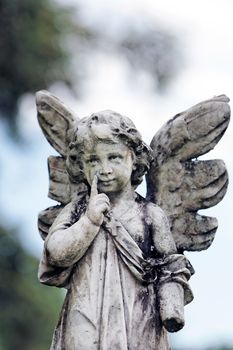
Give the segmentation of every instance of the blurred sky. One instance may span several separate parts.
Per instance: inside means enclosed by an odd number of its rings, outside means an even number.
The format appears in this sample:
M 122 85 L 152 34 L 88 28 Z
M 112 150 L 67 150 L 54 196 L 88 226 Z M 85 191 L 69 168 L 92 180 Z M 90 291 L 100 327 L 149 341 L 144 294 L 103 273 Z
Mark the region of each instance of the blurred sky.
M 201 101 L 223 93 L 233 98 L 233 2 L 229 0 L 195 1 L 117 0 L 96 1 L 92 0 L 81 0 L 81 12 L 85 21 L 106 26 L 110 30 L 119 31 L 122 18 L 132 18 L 137 21 L 148 19 L 155 21 L 176 35 L 184 56 L 183 67 L 164 95 L 155 94 L 150 78 L 143 74 L 132 77 L 125 62 L 121 57 L 101 52 L 89 58 L 88 63 L 91 79 L 86 82 L 84 99 L 78 103 L 63 86 L 58 84 L 51 87 L 50 91 L 56 94 L 65 102 L 76 111 L 79 116 L 84 116 L 103 109 L 112 109 L 131 117 L 142 134 L 145 141 L 149 143 L 157 129 L 173 115 Z M 230 218 L 232 214 L 231 200 L 233 193 L 232 183 L 233 169 L 232 145 L 233 135 L 232 123 L 223 138 L 213 151 L 208 154 L 207 158 L 222 158 L 226 162 L 230 177 L 230 183 L 227 195 L 219 205 L 208 211 L 210 215 L 217 216 L 219 221 L 219 227 L 215 241 L 208 251 L 187 254 L 197 272 L 190 282 L 196 299 L 186 309 L 186 327 L 173 337 L 173 345 L 179 346 L 185 349 L 204 349 L 208 344 L 225 343 L 233 344 L 233 324 L 232 320 L 233 306 L 232 254 L 233 236 Z M 21 234 L 25 246 L 38 256 L 42 253 L 42 242 L 36 230 L 37 212 L 55 203 L 46 198 L 48 187 L 48 180 L 46 160 L 48 155 L 56 153 L 45 141 L 37 123 L 34 99 L 29 94 L 21 101 L 21 129 L 27 141 L 23 151 L 8 141 L 7 136 L 0 130 L 2 154 L 1 161 L 6 164 L 1 170 L 1 193 L 0 204 L 3 209 L 1 219 L 14 226 L 21 225 Z M 70 0 L 65 3 L 76 3 Z M 145 187 L 141 187 L 142 193 Z

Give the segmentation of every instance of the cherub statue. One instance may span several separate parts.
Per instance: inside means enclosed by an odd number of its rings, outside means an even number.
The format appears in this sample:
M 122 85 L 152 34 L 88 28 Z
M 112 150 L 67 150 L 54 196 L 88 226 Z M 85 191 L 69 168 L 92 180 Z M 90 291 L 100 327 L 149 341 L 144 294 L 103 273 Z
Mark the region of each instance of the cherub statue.
M 82 119 L 77 117 L 55 97 L 46 91 L 39 91 L 37 96 L 38 119 L 46 138 L 62 157 L 48 157 L 50 180 L 49 196 L 61 204 L 39 213 L 39 230 L 45 242 L 43 255 L 39 269 L 39 278 L 42 283 L 68 289 L 58 325 L 55 330 L 51 350 L 114 350 L 166 350 L 170 349 L 166 333 L 180 330 L 184 325 L 184 305 L 192 301 L 193 296 L 188 281 L 194 270 L 184 254 L 184 250 L 198 250 L 207 249 L 213 241 L 217 225 L 216 219 L 199 215 L 197 211 L 217 204 L 223 197 L 226 191 L 228 179 L 224 163 L 220 160 L 200 161 L 195 158 L 211 150 L 222 136 L 228 125 L 230 114 L 229 99 L 223 95 L 201 103 L 182 113 L 177 115 L 158 131 L 149 147 L 143 142 L 140 134 L 130 119 L 112 111 L 103 111 Z M 147 173 L 148 194 L 145 199 L 134 191 Z

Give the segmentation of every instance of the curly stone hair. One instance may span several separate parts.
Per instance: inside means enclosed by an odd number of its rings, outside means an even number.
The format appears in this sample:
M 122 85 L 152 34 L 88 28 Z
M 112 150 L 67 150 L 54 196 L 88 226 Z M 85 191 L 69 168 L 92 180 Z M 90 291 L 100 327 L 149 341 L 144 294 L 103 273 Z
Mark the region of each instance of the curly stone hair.
M 134 166 L 131 177 L 131 184 L 136 187 L 142 182 L 143 176 L 149 170 L 152 159 L 153 161 L 152 151 L 149 146 L 143 142 L 140 134 L 133 123 L 130 119 L 118 113 L 108 110 L 106 110 L 93 114 L 89 117 L 84 118 L 79 121 L 71 136 L 71 141 L 68 147 L 67 158 L 66 162 L 67 170 L 72 181 L 75 182 L 86 182 L 84 174 L 82 170 L 82 155 L 84 154 L 87 147 L 93 147 L 96 142 L 116 143 L 121 142 L 127 146 L 134 153 Z

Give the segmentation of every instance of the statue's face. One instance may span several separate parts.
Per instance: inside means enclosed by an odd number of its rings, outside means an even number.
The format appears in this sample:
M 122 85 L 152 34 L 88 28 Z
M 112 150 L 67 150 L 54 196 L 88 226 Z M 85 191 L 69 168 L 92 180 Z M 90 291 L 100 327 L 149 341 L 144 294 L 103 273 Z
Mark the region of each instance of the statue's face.
M 98 191 L 104 193 L 111 193 L 118 192 L 122 191 L 125 187 L 131 183 L 131 176 L 133 168 L 133 155 L 130 149 L 122 143 L 113 143 L 99 142 L 91 149 L 85 150 L 83 157 L 83 171 L 86 178 L 90 186 L 91 186 L 95 173 L 98 177 Z

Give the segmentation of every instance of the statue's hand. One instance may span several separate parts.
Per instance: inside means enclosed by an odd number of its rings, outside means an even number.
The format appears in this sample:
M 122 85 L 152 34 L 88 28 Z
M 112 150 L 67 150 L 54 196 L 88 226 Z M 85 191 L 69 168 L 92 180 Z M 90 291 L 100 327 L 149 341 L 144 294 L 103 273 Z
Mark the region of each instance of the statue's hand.
M 104 218 L 104 214 L 108 212 L 110 208 L 110 202 L 108 197 L 105 193 L 98 194 L 97 185 L 97 183 L 98 179 L 96 174 L 93 179 L 91 189 L 89 203 L 88 205 L 86 214 L 90 221 L 97 226 L 101 226 L 103 222 Z
M 185 322 L 184 319 L 184 293 L 183 288 L 180 284 L 173 282 L 164 283 L 160 288 L 159 293 L 160 314 L 163 325 L 168 332 L 176 332 L 183 328 Z

